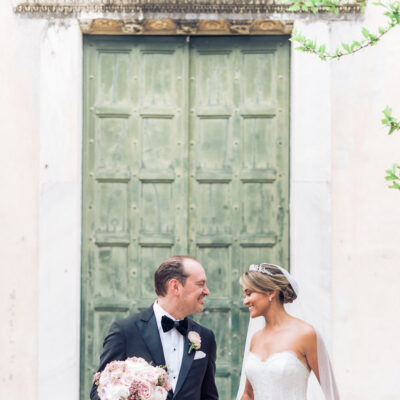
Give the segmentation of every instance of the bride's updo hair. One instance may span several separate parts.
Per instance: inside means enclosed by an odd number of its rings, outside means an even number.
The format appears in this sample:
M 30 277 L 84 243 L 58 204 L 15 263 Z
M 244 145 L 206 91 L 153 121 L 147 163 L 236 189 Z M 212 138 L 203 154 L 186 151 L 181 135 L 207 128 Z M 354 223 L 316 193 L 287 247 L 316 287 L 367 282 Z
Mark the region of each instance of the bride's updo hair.
M 277 266 L 265 263 L 258 266 L 266 272 L 263 272 L 251 270 L 245 272 L 240 279 L 240 284 L 245 286 L 254 292 L 265 293 L 265 294 L 272 291 L 278 291 L 279 295 L 279 299 L 282 304 L 291 303 L 298 297 L 286 277 Z

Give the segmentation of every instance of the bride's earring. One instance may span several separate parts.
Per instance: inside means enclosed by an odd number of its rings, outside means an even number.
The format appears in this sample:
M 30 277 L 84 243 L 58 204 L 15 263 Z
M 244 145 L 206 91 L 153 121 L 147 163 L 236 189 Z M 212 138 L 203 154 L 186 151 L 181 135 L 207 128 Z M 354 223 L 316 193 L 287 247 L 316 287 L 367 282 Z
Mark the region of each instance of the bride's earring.
M 272 296 L 269 297 L 269 302 L 272 302 Z

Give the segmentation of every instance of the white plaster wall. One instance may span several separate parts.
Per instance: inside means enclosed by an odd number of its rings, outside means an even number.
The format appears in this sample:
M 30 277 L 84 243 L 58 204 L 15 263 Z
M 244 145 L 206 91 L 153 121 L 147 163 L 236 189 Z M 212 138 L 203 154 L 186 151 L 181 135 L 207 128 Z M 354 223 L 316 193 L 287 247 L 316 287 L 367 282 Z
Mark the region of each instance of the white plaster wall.
M 367 49 L 351 57 L 332 64 L 332 246 L 332 289 L 333 352 L 338 378 L 344 398 L 354 400 L 377 399 L 392 400 L 400 398 L 400 320 L 397 300 L 400 282 L 399 264 L 400 254 L 399 237 L 400 215 L 399 211 L 400 191 L 388 189 L 384 179 L 385 171 L 395 162 L 400 163 L 400 133 L 388 137 L 386 128 L 381 127 L 382 111 L 387 105 L 392 106 L 394 115 L 400 117 L 400 26 L 383 38 L 376 47 Z M 359 38 L 362 25 L 372 29 L 384 23 L 377 7 L 369 6 L 363 23 L 336 23 L 332 25 L 332 42 L 340 42 L 348 38 Z
M 330 337 L 330 293 L 331 289 L 330 274 L 330 240 L 331 230 L 330 223 L 331 208 L 330 199 L 331 195 L 330 186 L 331 170 L 330 166 L 331 150 L 331 99 L 330 64 L 322 63 L 308 55 L 292 49 L 291 75 L 291 185 L 290 216 L 291 271 L 300 285 L 302 297 L 310 310 L 310 314 L 315 315 L 315 322 L 329 344 Z M 326 42 L 330 41 L 329 28 L 325 22 L 297 22 L 294 27 L 312 37 L 316 35 Z M 315 302 L 316 297 L 319 301 Z
M 329 346 L 331 341 L 331 262 L 330 258 L 331 224 L 331 192 L 330 188 L 331 172 L 331 85 L 330 76 L 331 66 L 296 50 L 292 46 L 291 63 L 291 167 L 290 223 L 291 271 L 300 286 L 301 309 L 302 317 L 316 326 Z M 294 27 L 311 37 L 317 36 L 327 44 L 330 40 L 329 25 L 325 22 L 317 21 L 309 22 L 297 21 Z M 323 396 L 315 379 L 309 384 L 308 400 L 321 400 Z
M 39 158 L 39 68 L 41 23 L 36 21 L 22 21 L 13 14 L 11 2 L 2 0 L 0 4 L 0 131 L 1 135 L 0 154 L 0 276 L 0 399 L 19 399 L 28 398 L 33 400 L 37 398 L 38 311 L 38 226 Z
M 82 97 L 82 36 L 77 21 L 67 21 L 45 24 L 41 40 L 40 63 L 40 185 L 39 208 L 40 212 L 39 229 L 39 315 L 38 400 L 53 400 L 55 392 L 58 400 L 78 399 L 79 390 L 80 314 L 80 262 L 81 224 L 81 160 L 82 124 L 81 119 Z
M 400 86 L 400 28 L 398 27 L 373 48 L 369 48 L 338 62 L 324 63 L 314 56 L 292 50 L 291 179 L 291 262 L 292 270 L 300 282 L 308 306 L 313 310 L 328 342 L 341 393 L 344 399 L 378 399 L 391 400 L 400 398 L 400 348 L 397 344 L 400 336 L 400 324 L 396 302 L 400 276 L 397 270 L 400 248 L 398 241 L 400 215 L 397 211 L 400 198 L 400 192 L 388 189 L 384 180 L 385 170 L 395 162 L 399 162 L 400 135 L 387 136 L 387 129 L 381 126 L 382 111 L 387 104 L 392 106 L 394 115 L 400 116 L 400 98 L 397 91 Z M 361 29 L 363 25 L 371 30 L 385 23 L 379 8 L 369 5 L 362 20 L 337 22 L 297 21 L 295 27 L 315 39 L 330 46 L 362 38 Z
M 76 22 L 66 21 L 60 24 L 18 16 L 13 13 L 11 0 L 0 1 L 0 122 L 2 137 L 0 152 L 2 192 L 0 199 L 0 251 L 1 255 L 0 316 L 3 322 L 1 330 L 0 398 L 16 400 L 27 398 L 34 400 L 65 399 L 77 399 L 79 388 L 80 279 L 81 137 L 81 101 L 82 41 L 80 29 Z

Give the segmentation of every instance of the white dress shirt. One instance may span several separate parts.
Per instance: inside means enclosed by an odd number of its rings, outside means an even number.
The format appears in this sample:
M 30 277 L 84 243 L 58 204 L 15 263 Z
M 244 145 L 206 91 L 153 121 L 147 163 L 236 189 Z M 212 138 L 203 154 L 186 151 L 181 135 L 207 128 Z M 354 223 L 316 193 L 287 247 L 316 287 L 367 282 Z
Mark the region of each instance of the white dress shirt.
M 165 315 L 175 321 L 176 319 L 166 312 L 156 301 L 153 306 L 155 316 L 163 350 L 165 360 L 169 376 L 172 389 L 174 392 L 176 386 L 182 362 L 184 343 L 184 336 L 174 328 L 167 332 L 164 332 L 161 325 L 161 318 Z

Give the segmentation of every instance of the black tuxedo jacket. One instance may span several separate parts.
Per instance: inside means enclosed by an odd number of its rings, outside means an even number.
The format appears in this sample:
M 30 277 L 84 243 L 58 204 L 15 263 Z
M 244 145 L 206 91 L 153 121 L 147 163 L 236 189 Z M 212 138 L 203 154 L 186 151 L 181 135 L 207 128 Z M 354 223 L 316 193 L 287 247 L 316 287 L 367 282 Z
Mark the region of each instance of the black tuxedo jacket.
M 102 371 L 109 362 L 116 360 L 124 360 L 129 357 L 141 357 L 157 366 L 166 364 L 153 307 L 153 306 L 142 312 L 122 320 L 116 321 L 112 324 L 103 345 L 103 351 L 100 357 L 100 365 L 98 371 Z M 218 400 L 218 392 L 215 384 L 216 358 L 216 344 L 214 335 L 212 331 L 203 327 L 189 318 L 188 323 L 188 331 L 197 331 L 201 338 L 201 351 L 205 353 L 206 357 L 194 360 L 195 350 L 188 354 L 190 343 L 187 336 L 184 340 L 184 347 L 182 363 L 176 387 L 174 392 L 170 391 L 168 395 L 168 400 Z M 97 392 L 97 386 L 93 385 L 90 396 L 91 400 L 99 400 Z

